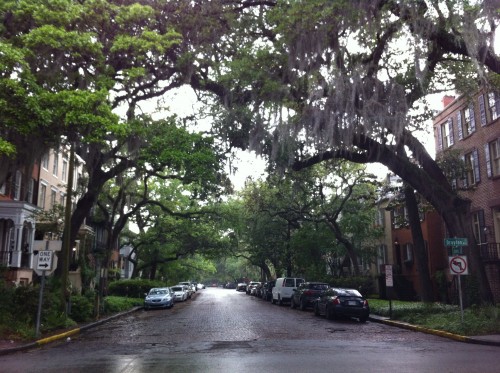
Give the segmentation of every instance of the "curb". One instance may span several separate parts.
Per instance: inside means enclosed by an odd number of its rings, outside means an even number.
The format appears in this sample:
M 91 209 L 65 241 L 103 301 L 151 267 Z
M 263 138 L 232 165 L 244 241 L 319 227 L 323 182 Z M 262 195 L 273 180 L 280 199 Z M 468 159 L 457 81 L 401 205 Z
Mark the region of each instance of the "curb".
M 33 348 L 42 346 L 49 343 L 59 340 L 64 339 L 105 323 L 119 317 L 126 315 L 130 313 L 135 312 L 143 308 L 142 306 L 138 306 L 129 310 L 118 313 L 99 320 L 67 331 L 59 334 L 44 338 L 22 345 L 11 348 L 4 349 L 0 349 L 0 356 L 22 351 L 28 350 Z
M 477 337 L 470 337 L 456 334 L 440 330 L 433 329 L 414 325 L 404 322 L 387 319 L 380 317 L 375 317 L 369 316 L 370 321 L 381 323 L 392 326 L 434 335 L 460 342 L 493 346 L 500 346 L 500 340 L 498 341 L 481 339 Z

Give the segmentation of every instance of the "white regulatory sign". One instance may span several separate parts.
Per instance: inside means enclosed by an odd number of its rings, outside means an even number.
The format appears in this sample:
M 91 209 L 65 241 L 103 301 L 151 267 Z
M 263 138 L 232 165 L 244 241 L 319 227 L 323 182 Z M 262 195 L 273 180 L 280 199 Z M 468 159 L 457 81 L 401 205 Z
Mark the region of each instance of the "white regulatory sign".
M 42 250 L 44 251 L 39 251 L 38 256 L 38 261 L 36 269 L 39 270 L 46 271 L 50 271 L 52 268 L 52 259 L 53 251 L 49 250 Z

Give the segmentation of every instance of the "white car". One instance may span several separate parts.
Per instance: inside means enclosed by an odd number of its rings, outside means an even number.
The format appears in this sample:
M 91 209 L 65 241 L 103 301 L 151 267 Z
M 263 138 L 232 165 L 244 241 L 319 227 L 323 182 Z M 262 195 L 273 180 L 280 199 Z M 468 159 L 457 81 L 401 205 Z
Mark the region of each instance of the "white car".
M 306 281 L 302 278 L 294 278 L 288 277 L 290 278 L 280 278 L 276 279 L 275 285 L 272 290 L 272 298 L 271 300 L 274 305 L 276 303 L 282 306 L 284 302 L 290 302 L 294 291 L 302 283 Z
M 176 285 L 178 286 L 172 286 L 171 289 L 174 295 L 174 298 L 176 302 L 182 302 L 187 300 L 188 298 L 188 293 L 186 290 L 185 286 L 181 285 Z

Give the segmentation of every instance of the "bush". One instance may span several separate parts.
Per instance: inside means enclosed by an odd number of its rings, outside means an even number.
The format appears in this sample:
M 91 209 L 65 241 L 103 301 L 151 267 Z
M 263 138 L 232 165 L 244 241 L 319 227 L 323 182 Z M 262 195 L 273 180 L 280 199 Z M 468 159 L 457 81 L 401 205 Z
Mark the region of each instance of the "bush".
M 94 301 L 92 297 L 81 295 L 71 295 L 71 311 L 70 315 L 73 320 L 77 322 L 85 322 L 90 320 L 93 318 L 94 306 Z
M 107 314 L 120 312 L 128 310 L 136 306 L 143 306 L 143 298 L 126 298 L 114 296 L 109 296 L 105 298 L 104 305 L 104 312 Z
M 374 292 L 375 287 L 374 286 L 374 279 L 370 277 L 366 276 L 361 276 L 357 277 L 347 277 L 335 278 L 332 282 L 332 286 L 337 287 L 356 289 L 365 297 Z
M 158 281 L 142 279 L 133 279 L 129 280 L 123 280 L 111 282 L 108 287 L 108 294 L 111 295 L 127 297 L 143 298 L 145 293 L 147 293 L 151 288 L 156 287 L 166 287 L 165 283 Z

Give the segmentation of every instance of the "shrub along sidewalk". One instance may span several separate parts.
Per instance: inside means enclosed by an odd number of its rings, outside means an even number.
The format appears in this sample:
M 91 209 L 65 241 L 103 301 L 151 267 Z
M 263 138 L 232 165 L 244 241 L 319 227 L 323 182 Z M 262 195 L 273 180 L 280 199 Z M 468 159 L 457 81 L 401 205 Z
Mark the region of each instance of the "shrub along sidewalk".
M 426 328 L 440 330 L 465 336 L 476 336 L 492 334 L 500 334 L 500 306 L 473 306 L 464 310 L 463 321 L 459 306 L 436 303 L 411 302 L 392 300 L 392 315 L 390 315 L 389 300 L 373 299 L 368 299 L 371 313 L 380 316 L 389 317 L 393 320 L 401 321 Z

